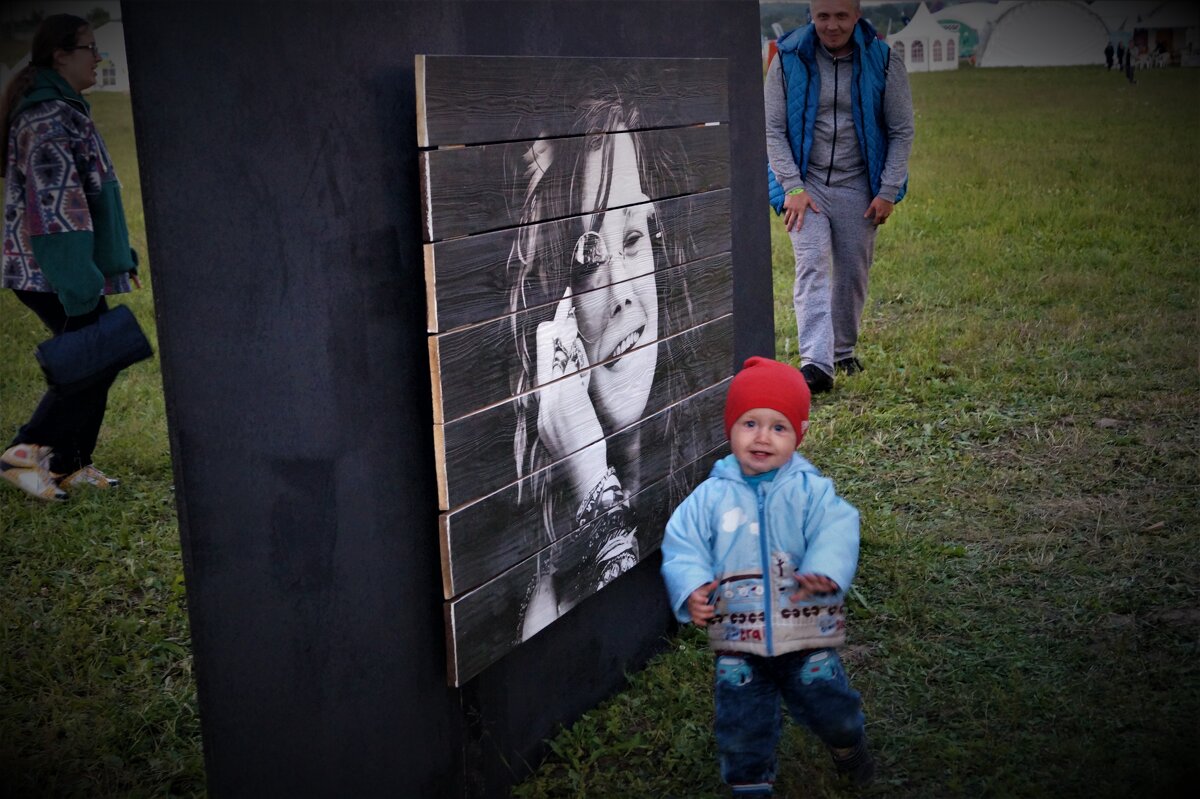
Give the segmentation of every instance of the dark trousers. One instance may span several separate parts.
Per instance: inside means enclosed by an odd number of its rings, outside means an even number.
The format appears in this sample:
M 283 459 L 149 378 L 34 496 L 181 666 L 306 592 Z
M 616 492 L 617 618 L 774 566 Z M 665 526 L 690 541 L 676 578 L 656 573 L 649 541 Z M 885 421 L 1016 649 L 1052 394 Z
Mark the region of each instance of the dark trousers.
M 90 464 L 107 406 L 108 393 L 116 374 L 86 389 L 65 396 L 53 388 L 48 388 L 28 422 L 20 428 L 9 446 L 25 443 L 52 447 L 53 451 L 49 467 L 53 473 L 68 474 Z M 16 297 L 36 314 L 53 336 L 77 330 L 95 322 L 108 308 L 103 297 L 95 309 L 87 314 L 73 317 L 67 315 L 55 293 L 14 290 Z
M 808 727 L 828 746 L 842 748 L 854 747 L 864 735 L 864 718 L 859 694 L 850 686 L 842 663 L 834 649 L 786 653 L 772 658 L 737 653 L 721 654 L 716 657 L 715 696 L 715 729 L 722 778 L 739 795 L 770 795 L 776 771 L 776 750 L 781 732 L 781 697 L 795 721 Z

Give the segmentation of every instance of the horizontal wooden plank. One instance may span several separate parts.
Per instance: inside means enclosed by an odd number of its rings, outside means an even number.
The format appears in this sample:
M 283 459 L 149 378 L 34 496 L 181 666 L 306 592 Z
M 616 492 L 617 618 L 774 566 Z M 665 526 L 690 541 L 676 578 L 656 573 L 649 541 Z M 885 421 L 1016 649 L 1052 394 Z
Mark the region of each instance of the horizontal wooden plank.
M 586 114 L 588 105 L 619 94 L 623 103 L 637 110 L 643 127 L 667 127 L 728 120 L 728 72 L 726 59 L 581 58 L 437 55 L 415 56 L 418 147 L 470 144 L 588 133 L 597 130 L 596 113 Z
M 516 398 L 443 425 L 442 434 L 435 434 L 435 442 L 445 448 L 435 451 L 440 510 L 455 508 L 491 493 L 519 479 L 518 458 L 514 453 L 521 420 L 525 418 L 527 435 L 536 435 L 537 407 L 544 392 L 554 387 L 542 387 Z M 639 418 L 656 412 L 733 374 L 733 317 L 728 315 L 642 348 L 657 347 L 657 363 L 649 396 Z M 562 419 L 587 419 L 588 408 L 566 405 L 559 410 Z M 595 401 L 594 390 L 582 396 L 581 402 L 592 405 Z M 598 437 L 580 443 L 574 452 L 602 438 Z M 609 368 L 604 365 L 590 367 L 593 381 L 597 379 L 595 370 Z M 606 381 L 613 379 L 606 374 L 599 376 Z M 617 430 L 604 429 L 605 436 Z
M 589 536 L 593 529 L 585 527 L 513 567 L 477 589 L 445 603 L 448 681 L 452 686 L 460 686 L 553 622 L 555 618 L 524 619 L 526 603 L 538 586 L 538 576 L 552 572 L 563 577 L 555 587 L 558 598 L 557 615 L 565 613 L 602 589 L 588 575 L 587 561 L 592 558 L 596 543 Z M 637 527 L 638 560 L 644 559 L 660 548 L 665 525 L 674 509 L 708 474 L 714 462 L 729 451 L 723 444 L 693 462 L 648 486 L 631 498 L 632 517 Z
M 554 288 L 544 287 L 532 279 L 519 291 L 514 291 L 510 265 L 519 234 L 544 242 L 543 255 L 548 261 L 567 263 L 579 237 L 569 233 L 577 226 L 566 219 L 425 244 L 425 255 L 428 331 L 432 333 L 448 331 L 465 325 L 487 321 L 521 309 L 554 302 Z M 662 232 L 664 260 L 673 265 L 685 263 L 730 250 L 730 189 L 718 190 L 662 200 L 653 203 L 656 227 Z
M 552 147 L 553 156 L 545 170 L 537 175 L 538 208 L 535 213 L 524 206 L 532 184 L 528 156 L 535 142 L 529 141 L 421 152 L 419 167 L 424 238 L 428 242 L 475 234 L 553 218 L 562 218 L 597 209 L 582 204 L 582 176 L 571 173 L 574 165 L 583 163 L 597 141 L 633 135 L 643 156 L 640 165 L 628 165 L 638 183 L 628 184 L 629 170 L 623 169 L 615 186 L 627 187 L 627 193 L 655 200 L 729 187 L 729 136 L 727 124 L 578 137 L 537 141 L 537 148 Z M 670 174 L 650 170 L 651 161 L 671 165 Z M 599 210 L 633 203 L 607 202 Z
M 536 348 L 535 332 L 541 323 L 552 321 L 558 303 L 553 303 L 505 317 L 430 337 L 429 344 L 434 403 L 434 423 L 445 423 L 511 398 L 522 370 L 521 351 L 523 347 Z M 730 252 L 710 258 L 652 273 L 657 301 L 657 335 L 652 331 L 642 334 L 642 345 L 676 334 L 689 327 L 732 313 L 732 269 Z M 635 292 L 634 280 L 626 281 L 574 295 L 577 301 L 589 301 L 589 297 L 619 300 L 622 294 Z M 519 340 L 515 331 L 525 331 Z
M 563 479 L 554 484 L 553 476 L 542 470 L 491 495 L 440 517 L 445 599 L 476 587 L 576 529 L 575 511 L 578 503 Z M 651 484 L 723 443 L 724 439 L 723 410 L 729 380 L 725 380 L 669 407 L 610 437 L 613 448 L 623 451 L 636 450 L 640 456 L 637 464 L 640 484 Z M 536 485 L 549 481 L 552 498 L 548 503 L 537 499 Z M 549 507 L 549 519 L 543 513 Z

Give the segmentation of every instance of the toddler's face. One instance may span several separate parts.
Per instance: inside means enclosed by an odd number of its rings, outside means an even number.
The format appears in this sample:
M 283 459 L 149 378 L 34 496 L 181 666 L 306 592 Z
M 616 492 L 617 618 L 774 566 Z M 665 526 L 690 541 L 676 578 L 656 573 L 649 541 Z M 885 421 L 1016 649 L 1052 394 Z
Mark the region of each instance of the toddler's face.
M 787 418 L 776 410 L 765 408 L 755 408 L 745 412 L 735 421 L 730 432 L 731 450 L 746 475 L 757 475 L 779 468 L 789 460 L 797 448 L 798 434 Z

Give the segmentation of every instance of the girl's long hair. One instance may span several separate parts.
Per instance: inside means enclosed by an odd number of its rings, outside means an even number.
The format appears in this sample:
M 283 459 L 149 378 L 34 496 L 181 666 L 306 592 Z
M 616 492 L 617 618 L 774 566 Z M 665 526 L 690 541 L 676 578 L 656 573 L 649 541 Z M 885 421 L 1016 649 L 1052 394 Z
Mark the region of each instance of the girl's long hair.
M 54 52 L 59 49 L 70 50 L 76 46 L 79 37 L 90 25 L 85 19 L 69 14 L 57 14 L 46 17 L 39 25 L 33 38 L 29 63 L 10 78 L 0 99 L 0 117 L 3 121 L 0 131 L 0 177 L 6 177 L 7 159 L 12 114 L 21 96 L 29 90 L 39 69 L 54 69 Z
M 507 265 L 508 304 L 520 366 L 510 379 L 510 390 L 518 398 L 513 450 L 518 480 L 536 473 L 530 495 L 520 494 L 517 502 L 534 501 L 540 504 L 547 543 L 555 541 L 555 487 L 548 453 L 537 432 L 537 404 L 532 392 L 536 387 L 536 323 L 518 324 L 516 312 L 550 302 L 549 316 L 571 282 L 571 257 L 576 240 L 584 233 L 582 215 L 584 207 L 604 208 L 607 204 L 613 145 L 612 136 L 597 136 L 601 133 L 627 129 L 632 135 L 642 187 L 652 197 L 678 196 L 686 163 L 676 147 L 648 148 L 641 132 L 655 124 L 644 117 L 633 90 L 646 79 L 635 75 L 623 82 L 616 82 L 596 69 L 587 78 L 578 105 L 577 126 L 580 135 L 552 140 L 553 153 L 548 166 L 535 165 L 533 149 L 520 148 L 505 167 L 517 190 L 513 199 L 513 217 L 520 225 Z M 686 230 L 666 230 L 654 241 L 656 270 L 684 262 Z M 582 197 L 584 174 L 589 149 L 602 148 L 603 175 L 597 197 Z M 669 308 L 660 305 L 660 329 L 667 329 Z M 663 344 L 658 363 L 670 361 L 669 344 Z M 604 218 L 602 211 L 591 218 L 591 225 L 598 228 Z M 661 390 L 658 374 L 653 391 Z M 655 281 L 667 279 L 661 272 Z

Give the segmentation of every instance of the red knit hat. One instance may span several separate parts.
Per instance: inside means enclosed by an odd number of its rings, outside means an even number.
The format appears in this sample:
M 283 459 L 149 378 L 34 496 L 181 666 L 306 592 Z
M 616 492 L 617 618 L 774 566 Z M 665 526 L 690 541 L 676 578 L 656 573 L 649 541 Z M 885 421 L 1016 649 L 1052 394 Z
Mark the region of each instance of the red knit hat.
M 732 380 L 728 392 L 724 415 L 725 431 L 727 439 L 734 423 L 746 411 L 756 408 L 770 408 L 783 414 L 791 423 L 797 434 L 797 444 L 801 441 L 807 428 L 811 398 L 810 390 L 800 371 L 794 367 L 763 357 L 755 356 L 747 359 L 741 369 Z

